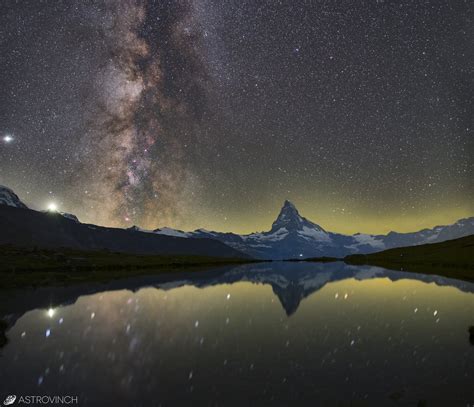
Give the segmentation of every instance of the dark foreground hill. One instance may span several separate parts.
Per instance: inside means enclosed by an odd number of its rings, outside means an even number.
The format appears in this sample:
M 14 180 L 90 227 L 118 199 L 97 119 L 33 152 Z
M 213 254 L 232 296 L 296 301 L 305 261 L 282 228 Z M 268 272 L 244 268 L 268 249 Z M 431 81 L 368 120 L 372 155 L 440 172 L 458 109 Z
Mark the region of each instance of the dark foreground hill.
M 429 274 L 440 274 L 455 278 L 461 278 L 467 280 L 474 280 L 474 235 L 438 243 L 420 245 L 416 246 L 396 248 L 365 255 L 361 254 L 351 255 L 344 258 L 345 262 L 351 264 L 368 264 L 396 270 L 404 270 Z
M 373 253 L 397 247 L 403 247 L 441 242 L 474 234 L 474 217 L 461 219 L 451 225 L 437 226 L 431 229 L 425 229 L 409 233 L 403 233 L 391 232 L 385 235 L 374 235 L 362 233 L 347 235 L 327 231 L 317 224 L 300 215 L 295 205 L 286 200 L 278 216 L 272 225 L 270 231 L 258 232 L 242 235 L 229 232 L 219 232 L 202 229 L 187 232 L 166 227 L 150 230 L 145 230 L 137 226 L 131 227 L 128 232 L 133 232 L 139 235 L 138 240 L 153 241 L 144 237 L 144 234 L 193 239 L 209 239 L 216 240 L 237 251 L 251 257 L 263 260 L 306 259 L 328 257 L 341 258 L 348 255 Z M 0 185 L 0 205 L 29 209 L 11 189 Z M 73 214 L 61 212 L 57 214 L 79 223 L 79 219 Z M 90 229 L 97 228 L 93 225 L 84 225 Z M 101 228 L 101 230 L 112 230 L 117 231 L 117 229 Z M 117 250 L 115 247 L 109 249 Z M 125 235 L 121 234 L 120 239 Z
M 90 283 L 148 275 L 157 275 L 169 272 L 189 272 L 200 271 L 228 265 L 247 263 L 253 261 L 241 258 L 232 258 L 180 255 L 143 255 L 120 253 L 101 250 L 89 251 L 83 251 L 63 248 L 55 249 L 46 249 L 5 246 L 0 246 L 0 289 L 29 286 L 70 285 L 85 282 Z
M 19 247 L 47 249 L 53 249 L 64 248 L 87 251 L 101 250 L 140 255 L 176 255 L 199 256 L 226 258 L 248 258 L 248 256 L 234 249 L 219 241 L 211 239 L 205 239 L 183 238 L 139 232 L 122 229 L 83 224 L 63 216 L 58 213 L 45 213 L 23 208 L 4 205 L 0 205 L 0 245 L 9 245 Z

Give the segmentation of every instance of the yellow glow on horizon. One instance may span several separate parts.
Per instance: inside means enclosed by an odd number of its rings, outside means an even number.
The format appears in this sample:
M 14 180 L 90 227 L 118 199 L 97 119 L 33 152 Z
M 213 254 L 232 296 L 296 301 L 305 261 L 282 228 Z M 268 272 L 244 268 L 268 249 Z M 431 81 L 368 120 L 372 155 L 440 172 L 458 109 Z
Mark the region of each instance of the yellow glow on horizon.
M 291 196 L 258 196 L 242 203 L 222 203 L 210 204 L 198 201 L 193 207 L 187 208 L 173 219 L 165 219 L 153 214 L 130 220 L 135 224 L 144 229 L 152 230 L 157 228 L 168 227 L 185 231 L 193 231 L 200 228 L 212 231 L 245 234 L 268 231 L 279 214 L 285 198 L 289 199 L 297 208 L 301 216 L 320 226 L 329 232 L 351 235 L 356 233 L 379 234 L 386 234 L 392 231 L 402 233 L 415 232 L 440 225 L 451 225 L 460 219 L 474 216 L 474 204 L 456 195 L 451 195 L 444 200 L 433 200 L 429 202 L 404 201 L 388 202 L 375 201 L 363 202 L 343 196 L 334 197 L 328 193 L 317 195 L 306 195 L 302 193 Z M 131 222 L 125 222 L 123 218 L 117 217 L 112 220 L 103 209 L 91 211 L 82 207 L 72 207 L 72 211 L 84 222 L 110 227 L 129 227 Z
M 355 233 L 380 234 L 386 234 L 391 231 L 403 233 L 414 232 L 427 228 L 432 228 L 439 225 L 451 225 L 460 219 L 474 216 L 474 209 L 467 207 L 454 207 L 450 209 L 426 211 L 414 211 L 409 213 L 393 210 L 380 213 L 373 213 L 369 211 L 357 210 L 334 211 L 330 205 L 326 207 L 322 206 L 295 203 L 300 215 L 312 222 L 319 225 L 329 232 L 347 234 L 351 235 Z M 219 216 L 209 213 L 204 213 L 200 216 L 196 216 L 192 221 L 175 227 L 184 230 L 194 230 L 200 228 L 221 232 L 232 232 L 240 234 L 245 234 L 270 230 L 280 210 L 281 204 L 278 204 L 273 211 L 250 211 L 246 214 L 236 212 L 228 214 L 225 221 Z M 149 225 L 153 228 L 158 226 Z

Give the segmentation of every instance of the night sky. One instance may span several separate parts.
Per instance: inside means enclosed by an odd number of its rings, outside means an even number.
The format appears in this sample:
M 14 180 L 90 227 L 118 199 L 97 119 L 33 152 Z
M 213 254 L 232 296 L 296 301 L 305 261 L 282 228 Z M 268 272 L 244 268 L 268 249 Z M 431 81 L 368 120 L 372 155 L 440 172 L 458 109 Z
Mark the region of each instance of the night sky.
M 474 4 L 470 1 L 257 1 L 230 0 L 150 1 L 2 1 L 0 7 L 0 184 L 12 187 L 29 206 L 44 210 L 52 201 L 63 211 L 75 213 L 81 221 L 118 226 L 197 228 L 242 232 L 269 229 L 285 198 L 294 202 L 302 214 L 330 231 L 349 232 L 412 231 L 474 215 L 473 117 L 474 75 Z

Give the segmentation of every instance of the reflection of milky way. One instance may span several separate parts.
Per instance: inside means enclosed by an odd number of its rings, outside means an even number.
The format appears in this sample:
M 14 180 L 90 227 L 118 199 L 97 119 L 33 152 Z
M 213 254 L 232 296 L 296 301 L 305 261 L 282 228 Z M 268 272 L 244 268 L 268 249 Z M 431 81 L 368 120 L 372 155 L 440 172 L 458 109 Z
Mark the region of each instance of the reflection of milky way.
M 96 92 L 91 103 L 97 104 L 91 123 L 91 128 L 85 140 L 88 147 L 88 165 L 94 166 L 89 196 L 95 197 L 88 204 L 97 211 L 97 222 L 114 225 L 132 222 L 150 227 L 165 223 L 175 223 L 186 209 L 187 197 L 193 197 L 195 181 L 184 160 L 183 148 L 187 143 L 188 132 L 185 127 L 181 128 L 174 123 L 172 131 L 166 124 L 172 119 L 185 121 L 194 113 L 178 94 L 187 86 L 194 92 L 200 92 L 199 86 L 189 82 L 199 82 L 199 76 L 195 73 L 201 71 L 199 60 L 192 47 L 193 42 L 191 36 L 183 41 L 181 29 L 177 29 L 188 16 L 180 5 L 179 18 L 170 15 L 166 44 L 175 49 L 184 60 L 179 66 L 193 71 L 192 79 L 185 70 L 168 71 L 161 64 L 160 51 L 165 50 L 159 42 L 149 40 L 139 34 L 149 14 L 144 6 L 132 1 L 121 1 L 120 3 L 110 2 L 105 15 L 109 23 L 104 31 L 104 38 L 109 54 L 104 65 L 96 79 Z M 180 88 L 175 90 L 166 80 L 170 76 Z

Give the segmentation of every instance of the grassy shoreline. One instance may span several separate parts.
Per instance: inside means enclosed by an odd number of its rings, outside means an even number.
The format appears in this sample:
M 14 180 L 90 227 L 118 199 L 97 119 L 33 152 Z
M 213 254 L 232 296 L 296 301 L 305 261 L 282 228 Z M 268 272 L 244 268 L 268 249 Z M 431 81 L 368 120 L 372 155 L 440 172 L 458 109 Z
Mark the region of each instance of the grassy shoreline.
M 252 259 L 212 257 L 202 256 L 161 256 L 139 255 L 101 251 L 83 251 L 68 249 L 55 249 L 21 248 L 9 246 L 0 246 L 0 288 L 4 289 L 28 286 L 63 285 L 85 282 L 109 281 L 115 279 L 174 271 L 192 270 L 197 271 L 213 267 L 258 262 Z
M 0 289 L 15 288 L 29 286 L 68 285 L 77 283 L 102 282 L 129 277 L 158 274 L 173 271 L 200 271 L 214 267 L 260 262 L 264 260 L 197 256 L 186 256 L 140 255 L 103 251 L 84 251 L 69 249 L 54 249 L 22 248 L 10 246 L 0 246 Z M 353 265 L 371 265 L 399 271 L 439 275 L 474 282 L 474 235 L 465 237 L 434 244 L 397 248 L 365 255 L 351 255 L 341 259 L 327 257 L 307 259 L 292 259 L 288 261 L 326 262 L 341 261 Z
M 468 281 L 474 281 L 474 235 L 461 238 L 437 243 L 391 249 L 380 252 L 365 255 L 361 254 L 347 256 L 343 259 L 347 264 L 358 265 L 372 265 L 394 270 L 427 274 L 436 274 L 451 278 L 461 279 Z

